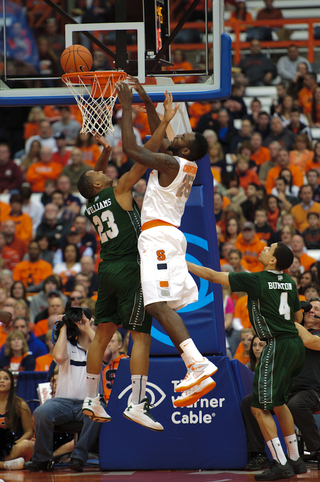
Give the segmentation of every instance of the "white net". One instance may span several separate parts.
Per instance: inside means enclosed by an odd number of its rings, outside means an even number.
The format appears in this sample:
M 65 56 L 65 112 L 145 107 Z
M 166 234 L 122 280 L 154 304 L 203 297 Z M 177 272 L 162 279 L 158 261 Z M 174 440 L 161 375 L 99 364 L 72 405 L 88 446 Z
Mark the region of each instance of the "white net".
M 71 91 L 75 98 L 82 115 L 82 127 L 79 133 L 91 133 L 98 132 L 105 135 L 109 133 L 113 134 L 114 131 L 112 123 L 112 118 L 113 110 L 117 97 L 116 83 L 126 79 L 126 73 L 115 72 L 114 76 L 111 71 L 102 77 L 100 72 L 90 72 L 90 77 L 86 77 L 81 74 L 63 74 L 62 79 L 66 85 Z

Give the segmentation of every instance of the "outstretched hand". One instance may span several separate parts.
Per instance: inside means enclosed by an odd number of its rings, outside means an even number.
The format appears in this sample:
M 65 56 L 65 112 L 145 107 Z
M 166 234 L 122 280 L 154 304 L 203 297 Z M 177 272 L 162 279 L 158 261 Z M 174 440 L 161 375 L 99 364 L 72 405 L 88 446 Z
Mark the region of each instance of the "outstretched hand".
M 172 120 L 176 113 L 180 105 L 181 104 L 176 104 L 174 108 L 173 107 L 173 99 L 172 94 L 167 91 L 165 91 L 164 96 L 165 94 L 165 99 L 163 103 L 165 112 L 164 113 L 164 120 L 169 123 Z
M 96 141 L 105 148 L 107 149 L 110 148 L 111 150 L 111 145 L 107 139 L 102 135 L 97 132 L 94 132 L 93 136 Z
M 119 101 L 123 107 L 126 106 L 131 105 L 133 97 L 132 89 L 125 83 L 123 82 L 118 82 L 116 86 L 116 87 L 118 93 L 118 97 Z
M 147 100 L 149 100 L 149 97 L 143 86 L 142 86 L 137 78 L 130 76 L 126 77 L 129 81 L 130 85 L 132 85 L 138 94 L 141 100 L 145 102 Z

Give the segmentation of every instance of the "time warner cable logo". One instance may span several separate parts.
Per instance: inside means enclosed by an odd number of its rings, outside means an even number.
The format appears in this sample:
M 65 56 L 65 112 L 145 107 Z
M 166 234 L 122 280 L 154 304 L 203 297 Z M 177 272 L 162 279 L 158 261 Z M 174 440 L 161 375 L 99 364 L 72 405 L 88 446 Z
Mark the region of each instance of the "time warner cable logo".
M 171 420 L 173 424 L 210 424 L 213 420 L 216 414 L 213 410 L 214 409 L 222 408 L 225 398 L 202 398 L 192 405 L 178 410 L 177 411 L 173 404 L 176 396 L 171 397 L 172 406 L 174 410 L 171 415 Z M 151 404 L 155 407 L 159 406 L 163 402 L 166 397 L 165 392 L 157 385 L 151 382 L 147 382 L 146 394 L 149 398 Z M 118 395 L 118 399 L 122 399 L 128 393 L 127 406 L 131 403 L 132 394 L 131 391 L 131 385 L 129 385 Z M 180 380 L 173 380 L 172 382 L 174 386 L 180 382 Z M 180 394 L 176 394 L 175 395 L 180 396 Z

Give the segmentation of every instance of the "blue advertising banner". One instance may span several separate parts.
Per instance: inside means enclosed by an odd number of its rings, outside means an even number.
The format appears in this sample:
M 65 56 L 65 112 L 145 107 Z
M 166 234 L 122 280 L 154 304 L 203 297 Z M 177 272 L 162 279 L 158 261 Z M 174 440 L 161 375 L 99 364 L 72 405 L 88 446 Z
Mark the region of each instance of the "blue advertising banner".
M 176 408 L 172 403 L 178 395 L 174 391 L 174 387 L 185 374 L 185 366 L 181 359 L 175 357 L 151 358 L 147 390 L 147 394 L 153 406 L 151 414 L 165 427 L 163 432 L 154 432 L 126 419 L 122 414 L 130 400 L 131 391 L 129 359 L 122 359 L 115 380 L 108 405 L 108 413 L 112 418 L 111 422 L 102 424 L 99 448 L 100 470 L 200 469 L 239 469 L 244 467 L 247 462 L 247 443 L 244 423 L 241 413 L 238 385 L 243 382 L 236 379 L 228 357 L 208 357 L 218 366 L 218 370 L 214 376 L 217 386 L 196 403 L 188 407 Z M 252 377 L 248 369 L 240 375 Z

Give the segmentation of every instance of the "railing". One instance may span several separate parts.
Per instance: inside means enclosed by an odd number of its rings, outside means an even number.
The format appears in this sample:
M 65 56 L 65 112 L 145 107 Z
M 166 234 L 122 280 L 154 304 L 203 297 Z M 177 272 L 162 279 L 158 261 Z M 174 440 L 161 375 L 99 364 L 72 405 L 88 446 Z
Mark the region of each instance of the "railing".
M 263 27 L 267 26 L 271 28 L 280 28 L 289 25 L 303 25 L 307 24 L 308 36 L 307 40 L 283 40 L 261 41 L 262 48 L 267 48 L 271 49 L 280 48 L 286 48 L 293 43 L 299 47 L 307 47 L 307 57 L 310 63 L 314 62 L 314 47 L 320 47 L 320 40 L 314 40 L 314 24 L 320 24 L 320 17 L 315 18 L 287 19 L 264 21 L 266 20 L 239 22 L 225 22 L 225 27 L 231 27 L 234 33 L 234 40 L 232 43 L 232 47 L 234 54 L 234 64 L 238 64 L 241 59 L 241 49 L 249 49 L 250 43 L 246 41 L 241 41 L 240 35 L 242 26 Z M 189 43 L 180 43 L 182 44 L 173 43 L 172 47 L 184 50 L 205 50 L 206 46 L 205 43 Z M 185 29 L 196 29 L 204 33 L 205 31 L 205 22 L 186 22 L 183 27 Z M 176 22 L 171 22 L 171 32 L 176 25 Z M 208 23 L 209 32 L 212 28 L 212 22 Z

